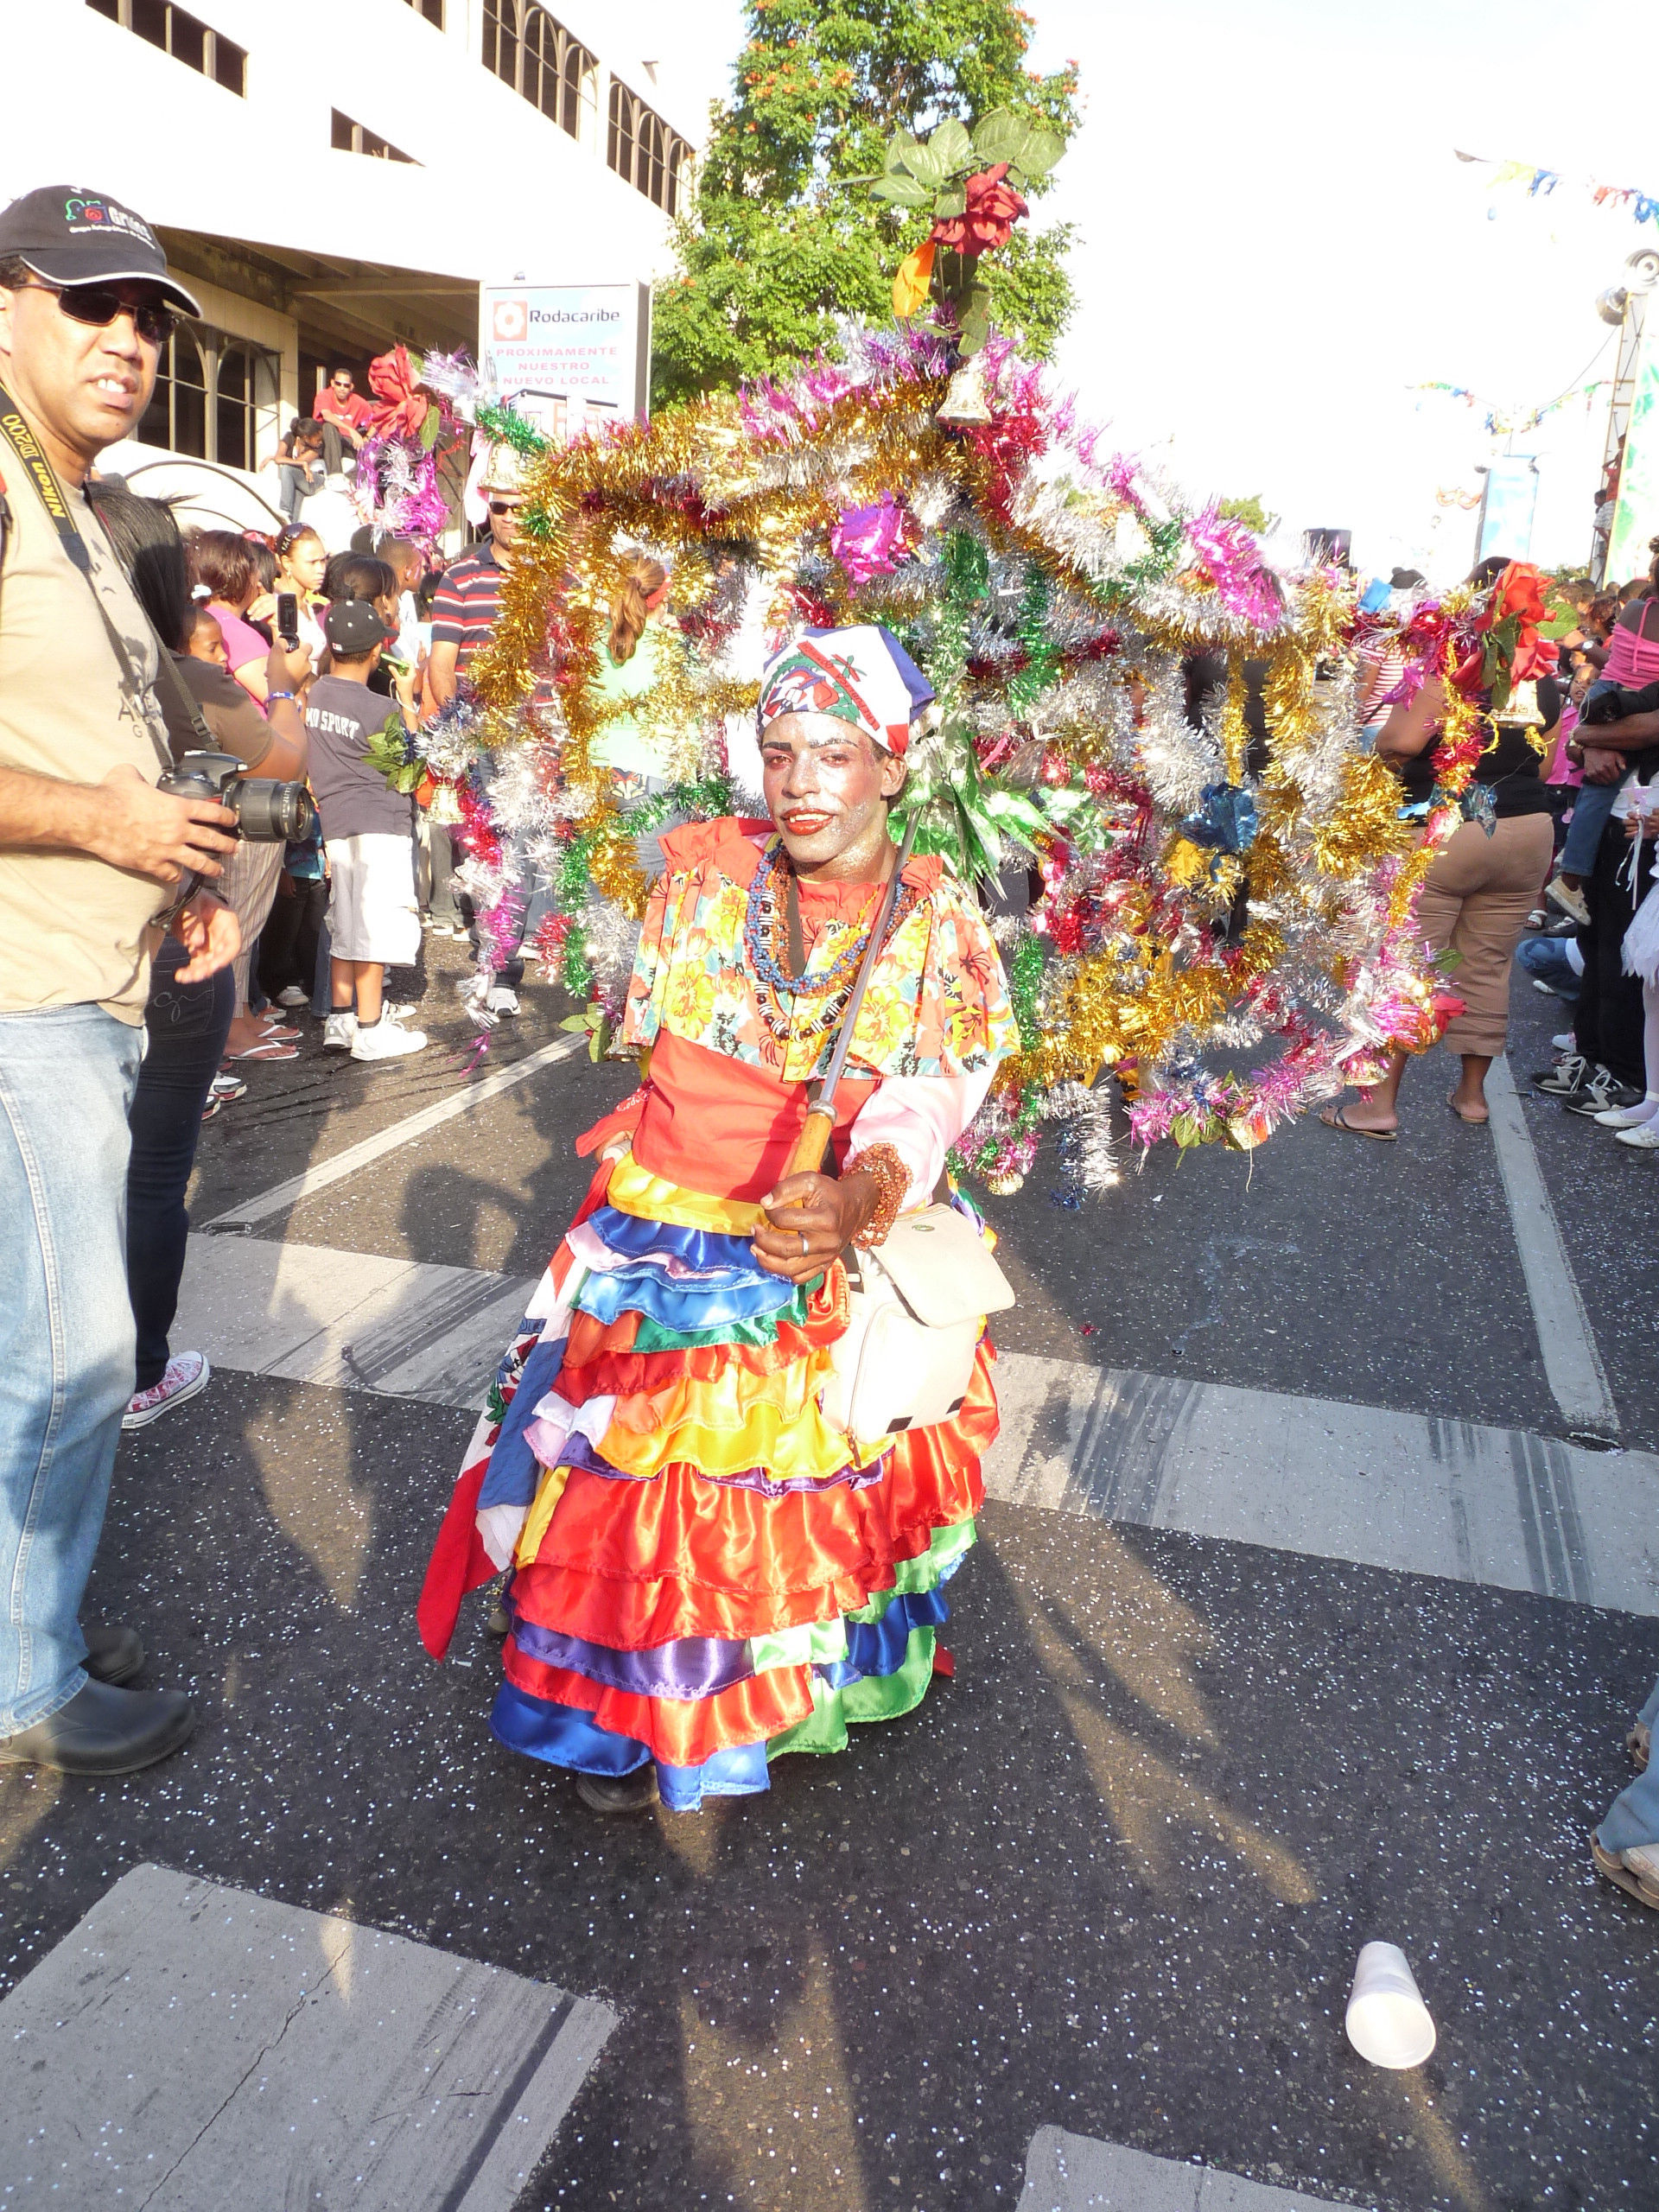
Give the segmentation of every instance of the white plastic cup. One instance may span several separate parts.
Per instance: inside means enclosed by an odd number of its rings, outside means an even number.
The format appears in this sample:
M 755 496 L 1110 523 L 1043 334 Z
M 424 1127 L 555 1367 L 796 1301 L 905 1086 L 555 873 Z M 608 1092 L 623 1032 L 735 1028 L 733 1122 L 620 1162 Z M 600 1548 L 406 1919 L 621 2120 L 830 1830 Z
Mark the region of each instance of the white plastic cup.
M 1435 2047 L 1436 2031 L 1403 1952 L 1393 1943 L 1370 1941 L 1360 1952 L 1345 2017 L 1346 2033 L 1354 2048 L 1371 2064 L 1396 2070 L 1422 2064 Z

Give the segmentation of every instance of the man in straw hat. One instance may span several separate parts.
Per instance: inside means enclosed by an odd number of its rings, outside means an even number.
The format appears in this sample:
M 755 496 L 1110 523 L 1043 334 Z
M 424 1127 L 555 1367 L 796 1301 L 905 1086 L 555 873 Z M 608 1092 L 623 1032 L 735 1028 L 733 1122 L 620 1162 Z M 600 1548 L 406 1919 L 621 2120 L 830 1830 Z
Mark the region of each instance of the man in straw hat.
M 928 685 L 887 632 L 864 626 L 802 637 L 773 658 L 762 681 L 759 727 L 768 820 L 717 819 L 669 831 L 629 989 L 622 1039 L 651 1058 L 645 1085 L 579 1141 L 599 1170 L 507 1352 L 435 1548 L 419 1614 L 429 1649 L 443 1656 L 464 1594 L 509 1565 L 505 1675 L 491 1726 L 511 1748 L 574 1770 L 582 1800 L 597 1812 L 698 1808 L 706 1796 L 762 1791 L 779 1753 L 842 1750 L 849 1724 L 908 1712 L 950 1662 L 935 1646 L 944 1585 L 973 1542 L 982 1457 L 997 1426 L 986 1347 L 974 1318 L 950 1409 L 903 1411 L 861 1441 L 833 1398 L 835 1346 L 849 1333 L 847 1247 L 880 1248 L 899 1217 L 924 1206 L 1016 1035 L 996 949 L 981 913 L 933 857 L 900 861 L 887 821 Z M 856 1002 L 845 1074 L 822 1115 L 838 1175 L 799 1164 L 811 1093 Z M 861 1004 L 855 991 L 871 942 L 878 948 Z

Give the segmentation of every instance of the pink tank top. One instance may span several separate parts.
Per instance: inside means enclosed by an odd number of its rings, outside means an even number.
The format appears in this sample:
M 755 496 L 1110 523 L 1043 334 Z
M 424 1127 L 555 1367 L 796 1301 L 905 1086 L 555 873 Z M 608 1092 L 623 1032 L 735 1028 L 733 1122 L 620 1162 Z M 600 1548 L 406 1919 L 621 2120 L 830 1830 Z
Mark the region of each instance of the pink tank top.
M 1609 635 L 1607 657 L 1600 673 L 1601 679 L 1616 684 L 1622 689 L 1638 689 L 1659 679 L 1659 625 L 1649 619 L 1659 610 L 1659 601 L 1649 599 L 1637 602 L 1638 618 L 1646 634 L 1619 621 Z

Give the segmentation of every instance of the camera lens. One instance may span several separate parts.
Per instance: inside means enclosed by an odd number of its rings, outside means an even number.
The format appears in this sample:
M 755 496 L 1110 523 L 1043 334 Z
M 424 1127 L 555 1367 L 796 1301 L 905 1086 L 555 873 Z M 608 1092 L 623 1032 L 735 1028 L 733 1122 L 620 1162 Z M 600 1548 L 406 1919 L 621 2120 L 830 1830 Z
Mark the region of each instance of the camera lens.
M 308 836 L 315 816 L 314 804 L 304 784 L 296 782 L 280 782 L 267 779 L 236 779 L 219 793 L 223 803 L 238 814 L 242 837 L 253 842 L 298 842 Z

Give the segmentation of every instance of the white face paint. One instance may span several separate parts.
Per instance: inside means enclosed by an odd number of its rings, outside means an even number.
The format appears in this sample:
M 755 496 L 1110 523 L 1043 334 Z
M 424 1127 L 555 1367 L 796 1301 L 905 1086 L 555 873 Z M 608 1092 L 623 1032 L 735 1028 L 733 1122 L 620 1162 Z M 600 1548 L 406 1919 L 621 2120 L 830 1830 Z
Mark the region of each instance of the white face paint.
M 827 880 L 874 880 L 885 873 L 884 848 L 888 848 L 887 804 L 902 788 L 905 778 L 903 761 L 877 747 L 865 731 L 828 715 L 789 713 L 769 723 L 760 740 L 764 792 L 768 811 L 798 874 Z

